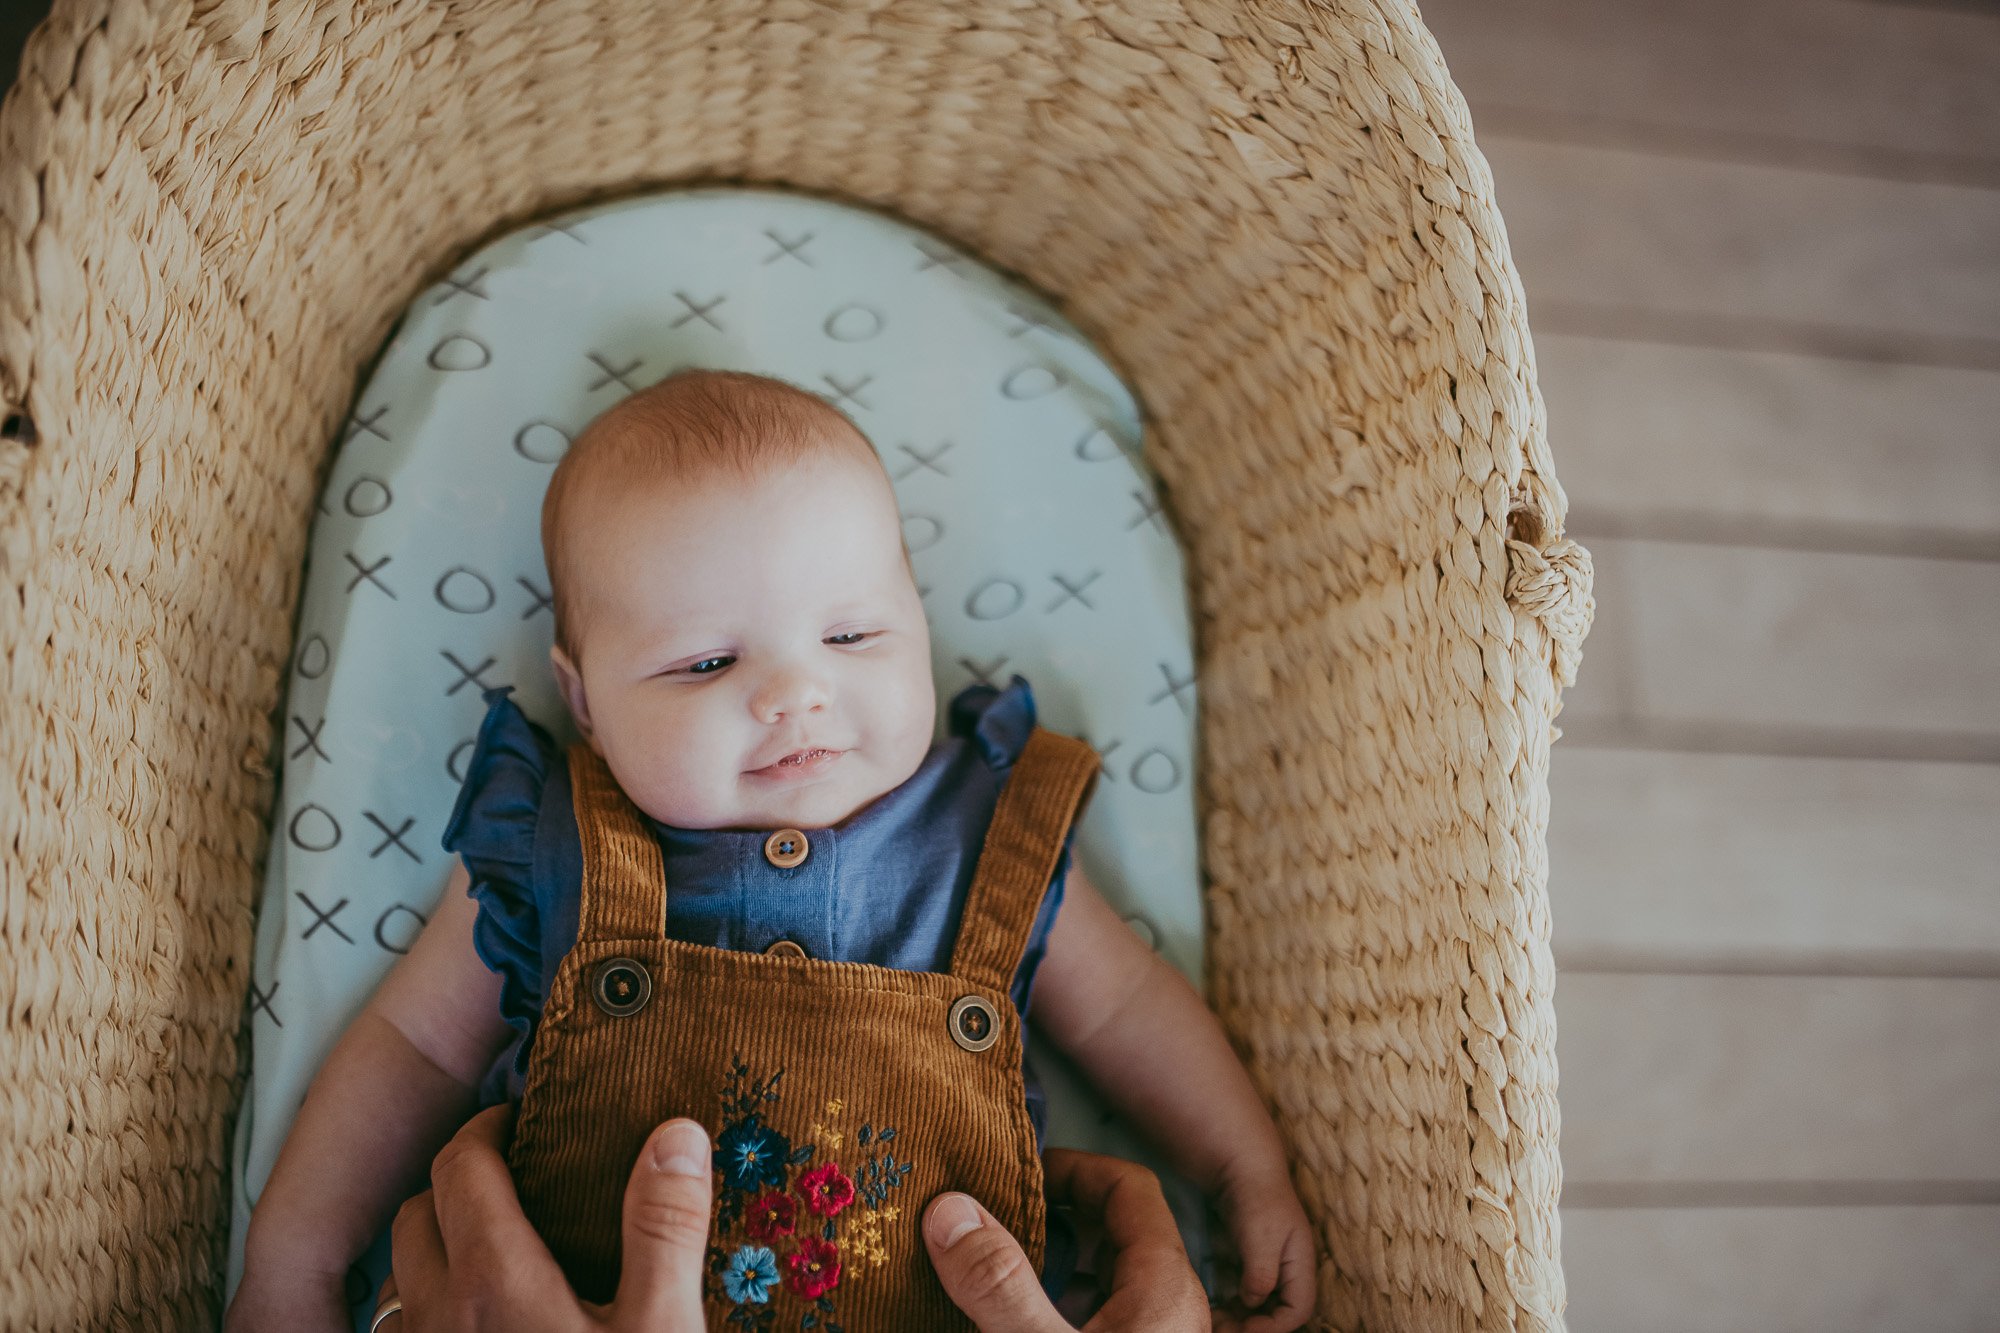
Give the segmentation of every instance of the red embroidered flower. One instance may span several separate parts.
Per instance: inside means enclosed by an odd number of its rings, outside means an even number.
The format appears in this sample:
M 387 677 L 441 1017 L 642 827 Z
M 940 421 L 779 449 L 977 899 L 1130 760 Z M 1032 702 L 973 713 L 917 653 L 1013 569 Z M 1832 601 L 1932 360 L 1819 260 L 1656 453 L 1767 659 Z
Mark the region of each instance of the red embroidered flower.
M 797 1183 L 799 1192 L 814 1212 L 826 1217 L 835 1216 L 853 1202 L 855 1195 L 854 1182 L 841 1171 L 837 1163 L 827 1162 L 802 1174 Z
M 749 1234 L 754 1240 L 769 1241 L 792 1234 L 795 1225 L 796 1209 L 795 1201 L 787 1195 L 775 1192 L 767 1192 L 755 1198 L 747 1207 L 745 1215 Z
M 817 1299 L 837 1285 L 841 1272 L 841 1264 L 836 1244 L 818 1237 L 801 1237 L 797 1251 L 787 1255 L 785 1261 L 788 1271 L 785 1281 L 798 1296 L 809 1300 Z

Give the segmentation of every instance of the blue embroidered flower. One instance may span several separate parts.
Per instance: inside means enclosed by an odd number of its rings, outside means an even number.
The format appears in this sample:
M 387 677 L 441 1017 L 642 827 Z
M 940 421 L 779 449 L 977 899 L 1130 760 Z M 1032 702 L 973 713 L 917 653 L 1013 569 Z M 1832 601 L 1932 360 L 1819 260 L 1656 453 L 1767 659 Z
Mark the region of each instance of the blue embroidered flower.
M 754 1113 L 726 1128 L 719 1139 L 714 1154 L 714 1165 L 731 1188 L 744 1191 L 754 1191 L 766 1188 L 783 1188 L 791 1145 L 786 1137 L 766 1125 Z
M 776 1260 L 771 1250 L 765 1247 L 745 1245 L 737 1250 L 730 1260 L 724 1276 L 724 1285 L 729 1297 L 738 1304 L 763 1304 L 768 1300 L 770 1289 L 779 1281 Z

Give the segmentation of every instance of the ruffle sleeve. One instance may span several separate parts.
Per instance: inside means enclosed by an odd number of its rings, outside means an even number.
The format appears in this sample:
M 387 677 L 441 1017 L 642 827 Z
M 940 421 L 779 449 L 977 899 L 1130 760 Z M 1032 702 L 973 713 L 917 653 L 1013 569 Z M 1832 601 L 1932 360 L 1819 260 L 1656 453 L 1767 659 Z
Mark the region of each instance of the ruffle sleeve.
M 507 697 L 514 687 L 502 685 L 482 692 L 487 707 L 459 794 L 443 836 L 443 847 L 463 858 L 470 876 L 469 893 L 479 904 L 474 927 L 474 948 L 482 962 L 502 979 L 500 1006 L 503 1019 L 516 1029 L 517 1062 L 526 1056 L 528 1036 L 540 1012 L 543 993 L 540 951 L 541 920 L 534 889 L 535 839 L 546 776 L 558 750 L 552 738 Z
M 953 698 L 948 711 L 947 728 L 950 735 L 969 739 L 990 766 L 1003 771 L 1012 765 L 1024 749 L 1036 722 L 1036 707 L 1028 680 L 1016 672 L 1004 690 L 983 681 L 966 687 Z

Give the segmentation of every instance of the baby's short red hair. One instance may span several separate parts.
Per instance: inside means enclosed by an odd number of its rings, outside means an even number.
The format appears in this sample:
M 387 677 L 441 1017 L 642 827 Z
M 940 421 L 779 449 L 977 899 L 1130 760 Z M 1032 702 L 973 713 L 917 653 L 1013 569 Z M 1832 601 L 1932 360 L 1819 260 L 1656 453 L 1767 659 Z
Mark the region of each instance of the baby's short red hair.
M 555 642 L 573 662 L 579 663 L 583 605 L 566 583 L 570 533 L 577 510 L 607 483 L 633 490 L 663 483 L 686 489 L 714 480 L 753 481 L 806 459 L 831 454 L 882 466 L 873 446 L 848 416 L 816 394 L 780 379 L 746 372 L 692 368 L 676 372 L 621 400 L 594 418 L 570 446 L 552 474 L 541 511 L 541 533 L 556 625 Z

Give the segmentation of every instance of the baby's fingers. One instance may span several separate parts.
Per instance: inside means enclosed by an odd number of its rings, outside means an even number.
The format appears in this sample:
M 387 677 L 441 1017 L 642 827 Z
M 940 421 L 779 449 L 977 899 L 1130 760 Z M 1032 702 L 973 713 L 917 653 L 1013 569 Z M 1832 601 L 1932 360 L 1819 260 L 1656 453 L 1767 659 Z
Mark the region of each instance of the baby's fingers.
M 1279 1256 L 1262 1238 L 1247 1241 L 1242 1248 L 1242 1263 L 1239 1298 L 1246 1310 L 1254 1310 L 1263 1305 L 1277 1285 L 1281 1270 Z
M 1290 1233 L 1294 1230 L 1290 1219 L 1283 1216 L 1272 1217 L 1264 1210 L 1253 1205 L 1241 1212 L 1236 1220 L 1236 1242 L 1240 1262 L 1239 1301 L 1246 1310 L 1253 1311 L 1265 1304 L 1279 1287 Z
M 1280 1277 L 1275 1290 L 1275 1307 L 1265 1312 L 1250 1313 L 1242 1324 L 1242 1333 L 1289 1333 L 1303 1325 L 1313 1312 L 1316 1297 L 1313 1249 L 1309 1230 L 1294 1229 L 1285 1238 L 1279 1265 Z M 1246 1295 L 1244 1305 L 1254 1310 Z

